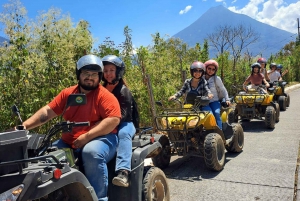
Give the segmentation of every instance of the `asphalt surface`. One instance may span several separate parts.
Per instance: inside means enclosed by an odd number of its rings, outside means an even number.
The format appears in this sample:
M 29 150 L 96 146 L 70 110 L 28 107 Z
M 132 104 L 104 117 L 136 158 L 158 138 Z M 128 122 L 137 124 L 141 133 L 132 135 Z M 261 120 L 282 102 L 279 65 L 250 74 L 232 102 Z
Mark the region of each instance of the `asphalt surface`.
M 285 201 L 300 200 L 300 181 L 298 177 L 298 166 L 297 161 L 299 149 L 300 129 L 300 84 L 287 89 L 291 99 L 290 107 L 280 113 L 280 120 L 273 130 L 265 127 L 264 121 L 254 120 L 250 122 L 242 122 L 245 138 L 245 143 L 243 151 L 237 154 L 226 153 L 226 161 L 224 169 L 219 172 L 212 172 L 206 168 L 203 157 L 184 157 L 172 156 L 170 166 L 164 170 L 168 180 L 170 191 L 171 201 L 202 201 L 200 200 L 209 201 L 250 201 L 255 200 L 266 201 Z

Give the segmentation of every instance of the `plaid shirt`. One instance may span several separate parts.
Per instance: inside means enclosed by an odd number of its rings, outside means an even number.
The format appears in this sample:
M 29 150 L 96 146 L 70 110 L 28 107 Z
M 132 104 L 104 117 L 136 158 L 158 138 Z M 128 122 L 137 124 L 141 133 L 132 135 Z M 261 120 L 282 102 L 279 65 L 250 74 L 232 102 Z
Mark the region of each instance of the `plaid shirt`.
M 181 89 L 174 95 L 176 98 L 177 99 L 183 95 L 185 93 L 187 93 L 193 90 L 198 92 L 199 96 L 206 96 L 210 93 L 211 93 L 210 89 L 208 88 L 208 84 L 206 80 L 202 77 L 198 84 L 197 88 L 192 90 L 191 83 L 192 78 L 188 79 L 186 79 Z

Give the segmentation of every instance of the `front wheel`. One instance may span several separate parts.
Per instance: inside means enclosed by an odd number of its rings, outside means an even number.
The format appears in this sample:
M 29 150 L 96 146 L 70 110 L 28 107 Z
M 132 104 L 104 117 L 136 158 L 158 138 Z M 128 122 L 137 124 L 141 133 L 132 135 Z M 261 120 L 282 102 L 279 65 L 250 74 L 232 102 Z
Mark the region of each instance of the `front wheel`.
M 286 97 L 284 96 L 279 96 L 278 101 L 280 108 L 281 111 L 285 111 L 286 109 Z
M 205 137 L 204 144 L 204 157 L 206 165 L 209 169 L 216 171 L 219 171 L 223 169 L 225 162 L 225 149 L 223 141 L 220 135 L 216 133 L 210 133 Z
M 274 107 L 270 106 L 267 106 L 265 113 L 265 123 L 267 127 L 273 129 L 275 128 L 275 124 L 276 116 Z
M 276 120 L 275 118 L 276 123 L 279 122 L 280 111 L 280 107 L 278 103 L 275 103 L 275 108 L 274 106 L 276 114 Z
M 291 95 L 287 94 L 286 99 L 286 107 L 289 107 L 290 105 L 290 96 Z
M 147 172 L 143 180 L 143 201 L 169 201 L 170 199 L 170 195 L 169 188 L 166 177 L 163 171 L 160 169 L 156 167 L 151 167 Z

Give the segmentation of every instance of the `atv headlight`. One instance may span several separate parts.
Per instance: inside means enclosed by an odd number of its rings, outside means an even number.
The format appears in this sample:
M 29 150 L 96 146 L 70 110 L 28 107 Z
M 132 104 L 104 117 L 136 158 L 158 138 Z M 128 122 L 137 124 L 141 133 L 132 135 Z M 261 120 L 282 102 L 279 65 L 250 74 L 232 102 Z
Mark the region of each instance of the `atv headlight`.
M 264 96 L 256 96 L 255 102 L 263 102 L 264 98 Z
M 240 96 L 236 96 L 235 99 L 236 104 L 237 103 L 241 103 L 242 101 L 242 97 Z
M 198 123 L 199 119 L 198 118 L 194 118 L 194 119 L 189 120 L 187 124 L 188 127 L 195 127 Z
M 2 193 L 1 195 L 0 193 L 0 199 L 1 201 L 3 200 L 16 201 L 19 196 L 24 188 L 24 185 L 22 184 L 19 185 L 7 191 Z

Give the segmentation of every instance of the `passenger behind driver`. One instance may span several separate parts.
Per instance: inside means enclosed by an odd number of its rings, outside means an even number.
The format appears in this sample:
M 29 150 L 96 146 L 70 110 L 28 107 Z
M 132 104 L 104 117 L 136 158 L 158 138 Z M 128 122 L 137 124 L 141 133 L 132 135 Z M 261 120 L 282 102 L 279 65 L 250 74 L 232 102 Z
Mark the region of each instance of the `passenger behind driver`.
M 268 75 L 270 79 L 270 83 L 272 83 L 272 84 L 277 81 L 282 81 L 282 78 L 280 74 L 276 69 L 277 69 L 277 67 L 276 63 L 271 63 L 270 66 L 270 70 L 268 70 Z
M 255 63 L 251 65 L 252 70 L 250 75 L 248 77 L 243 84 L 243 88 L 246 92 L 247 91 L 250 89 L 258 89 L 260 87 L 261 83 L 264 83 L 266 87 L 266 88 L 270 87 L 269 83 L 266 81 L 264 75 L 261 73 L 260 72 L 261 65 L 259 63 Z M 267 93 L 266 92 L 264 89 L 260 88 L 263 93 Z M 252 83 L 249 85 L 247 84 Z

